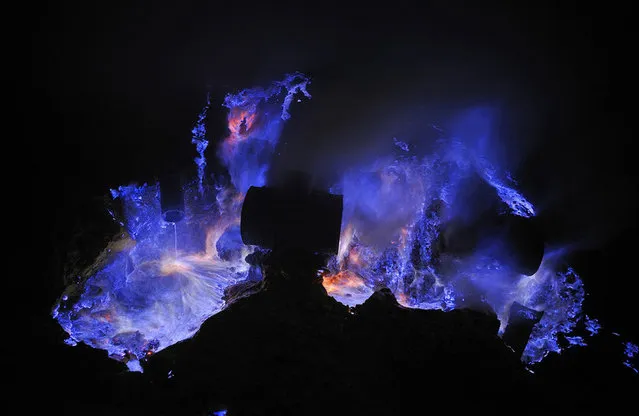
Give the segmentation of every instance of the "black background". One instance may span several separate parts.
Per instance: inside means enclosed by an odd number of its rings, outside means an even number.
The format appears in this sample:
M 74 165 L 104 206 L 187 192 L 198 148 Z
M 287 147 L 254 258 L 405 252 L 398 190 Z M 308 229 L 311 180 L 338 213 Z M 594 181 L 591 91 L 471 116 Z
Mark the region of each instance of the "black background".
M 605 330 L 620 332 L 625 339 L 639 341 L 636 322 L 636 187 L 633 101 L 638 93 L 630 32 L 631 12 L 613 3 L 598 6 L 575 2 L 523 2 L 519 3 L 439 1 L 409 5 L 329 4 L 288 5 L 204 2 L 148 2 L 105 3 L 60 1 L 42 4 L 29 11 L 27 25 L 31 27 L 31 94 L 21 106 L 31 160 L 31 207 L 49 206 L 46 217 L 35 222 L 37 252 L 45 253 L 42 265 L 32 272 L 38 288 L 31 300 L 32 335 L 40 349 L 51 343 L 48 312 L 63 287 L 59 266 L 72 222 L 84 212 L 86 201 L 104 194 L 108 188 L 132 181 L 143 181 L 165 168 L 189 165 L 195 155 L 189 132 L 210 91 L 214 102 L 209 119 L 210 159 L 214 158 L 214 142 L 225 135 L 223 97 L 228 92 L 277 80 L 286 72 L 300 71 L 311 75 L 311 101 L 293 105 L 293 118 L 283 136 L 280 163 L 285 166 L 301 163 L 326 176 L 380 148 L 396 134 L 414 137 L 424 127 L 469 106 L 487 103 L 501 105 L 500 132 L 507 167 L 515 172 L 526 195 L 541 208 L 540 216 L 550 243 L 575 245 L 572 265 L 583 277 L 587 289 L 586 311 L 601 321 Z

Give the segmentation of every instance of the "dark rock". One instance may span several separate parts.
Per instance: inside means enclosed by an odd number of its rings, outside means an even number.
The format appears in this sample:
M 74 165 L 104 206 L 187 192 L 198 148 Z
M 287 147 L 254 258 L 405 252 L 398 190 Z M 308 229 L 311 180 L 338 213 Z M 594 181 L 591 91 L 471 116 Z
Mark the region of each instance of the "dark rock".
M 145 368 L 148 376 L 172 373 L 176 376 L 164 382 L 165 393 L 161 408 L 168 408 L 176 403 L 189 403 L 196 412 L 195 403 L 211 408 L 225 404 L 231 414 L 290 414 L 294 415 L 359 414 L 412 414 L 424 409 L 424 394 L 437 398 L 428 408 L 445 408 L 445 396 L 462 395 L 467 402 L 456 403 L 458 407 L 474 408 L 483 403 L 488 405 L 494 401 L 494 391 L 514 386 L 524 387 L 528 381 L 523 366 L 497 336 L 498 322 L 494 316 L 468 310 L 447 312 L 410 309 L 400 306 L 388 288 L 377 291 L 363 305 L 350 309 L 329 297 L 318 278 L 303 278 L 272 267 L 267 270 L 263 290 L 249 297 L 240 299 L 205 323 L 195 337 L 152 356 Z
M 527 344 L 535 324 L 539 322 L 543 316 L 543 313 L 514 302 L 510 309 L 508 324 L 504 332 L 503 339 L 506 344 L 513 349 L 517 356 L 521 356 Z

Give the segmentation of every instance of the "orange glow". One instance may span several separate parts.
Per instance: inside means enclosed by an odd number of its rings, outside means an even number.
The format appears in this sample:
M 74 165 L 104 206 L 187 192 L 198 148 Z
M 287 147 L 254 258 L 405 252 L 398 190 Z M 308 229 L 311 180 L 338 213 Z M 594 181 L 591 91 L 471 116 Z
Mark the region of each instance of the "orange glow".
M 257 116 L 255 112 L 250 112 L 246 110 L 242 110 L 234 107 L 230 112 L 228 119 L 228 127 L 231 135 L 226 140 L 226 142 L 232 145 L 237 144 L 237 143 L 246 139 L 256 120 Z
M 365 286 L 364 280 L 356 274 L 348 270 L 344 270 L 332 275 L 327 275 L 323 277 L 323 285 L 329 295 L 340 295 L 346 292 L 350 289 L 357 289 L 364 288 Z
M 231 220 L 222 221 L 215 226 L 207 230 L 206 239 L 206 252 L 202 254 L 204 259 L 219 258 L 217 250 L 216 244 L 219 239 L 230 226 L 236 225 L 240 225 L 240 218 L 238 217 Z
M 104 317 L 102 318 L 108 322 L 113 322 L 113 317 L 110 311 L 106 311 L 102 317 Z
M 405 227 L 402 227 L 402 228 L 399 235 L 397 240 L 392 240 L 391 239 L 390 244 L 394 245 L 398 245 L 398 249 L 402 250 L 404 249 L 408 241 L 409 234 L 409 230 Z
M 240 211 L 245 196 L 244 193 L 238 192 L 232 197 L 231 209 Z
M 410 306 L 408 297 L 407 297 L 405 293 L 400 291 L 397 295 L 396 298 L 399 304 L 403 306 L 408 307 Z

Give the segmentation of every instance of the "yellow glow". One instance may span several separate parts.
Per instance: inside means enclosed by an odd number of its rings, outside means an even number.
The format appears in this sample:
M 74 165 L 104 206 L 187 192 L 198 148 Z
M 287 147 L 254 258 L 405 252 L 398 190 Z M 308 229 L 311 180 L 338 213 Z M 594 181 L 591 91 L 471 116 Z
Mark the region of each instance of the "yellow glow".
M 348 270 L 344 270 L 332 275 L 327 275 L 323 277 L 323 285 L 329 295 L 341 295 L 345 293 L 350 289 L 357 289 L 364 288 L 365 286 L 364 280 L 356 274 Z
M 160 270 L 163 275 L 177 274 L 178 273 L 183 274 L 191 270 L 191 266 L 177 259 L 164 259 L 161 264 Z

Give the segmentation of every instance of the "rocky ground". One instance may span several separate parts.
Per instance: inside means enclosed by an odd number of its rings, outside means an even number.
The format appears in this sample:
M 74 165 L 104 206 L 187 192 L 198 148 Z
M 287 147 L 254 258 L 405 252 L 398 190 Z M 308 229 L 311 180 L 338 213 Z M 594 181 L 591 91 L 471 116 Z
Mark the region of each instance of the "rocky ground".
M 297 254 L 283 259 L 271 259 L 265 273 L 266 277 L 251 296 L 237 298 L 227 309 L 210 318 L 195 337 L 161 351 L 143 363 L 144 373 L 128 373 L 122 364 L 107 358 L 105 353 L 81 345 L 72 348 L 63 344 L 64 335 L 52 319 L 40 335 L 38 353 L 32 356 L 32 374 L 41 393 L 56 398 L 45 403 L 55 414 L 80 415 L 207 415 L 226 408 L 229 415 L 405 415 L 439 413 L 489 412 L 493 414 L 573 413 L 579 410 L 605 406 L 609 409 L 622 409 L 631 402 L 631 391 L 637 387 L 637 377 L 621 365 L 616 355 L 610 353 L 604 336 L 594 337 L 590 347 L 573 349 L 549 357 L 531 374 L 496 334 L 499 323 L 494 315 L 465 309 L 448 312 L 407 309 L 399 305 L 388 290 L 380 290 L 360 306 L 350 309 L 327 296 L 311 260 Z

